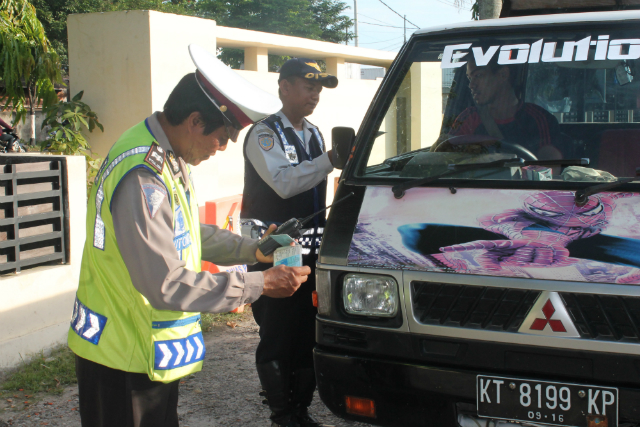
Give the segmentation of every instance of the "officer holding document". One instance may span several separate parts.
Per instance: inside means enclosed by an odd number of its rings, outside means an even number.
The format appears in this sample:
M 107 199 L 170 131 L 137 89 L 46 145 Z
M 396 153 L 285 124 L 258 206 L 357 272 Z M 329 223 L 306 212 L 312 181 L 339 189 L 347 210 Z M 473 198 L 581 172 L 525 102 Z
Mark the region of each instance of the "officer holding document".
M 310 268 L 280 266 L 258 272 L 227 272 L 216 274 L 200 271 L 202 259 L 218 264 L 268 263 L 273 261 L 257 249 L 257 240 L 242 237 L 214 226 L 200 224 L 190 165 L 196 165 L 225 148 L 229 139 L 235 142 L 241 129 L 277 111 L 281 105 L 279 100 L 249 83 L 202 48 L 192 45 L 188 48 L 198 71 L 184 76 L 170 94 L 163 111 L 155 113 L 125 132 L 112 147 L 98 174 L 88 202 L 87 235 L 81 266 L 80 280 L 68 336 L 69 347 L 75 352 L 82 425 L 94 427 L 179 427 L 177 410 L 179 379 L 200 370 L 205 356 L 204 340 L 200 328 L 200 312 L 225 312 L 264 296 L 275 299 L 291 296 L 307 278 Z
M 326 151 L 324 139 L 318 128 L 304 118 L 313 112 L 319 101 L 319 95 L 324 87 L 335 88 L 339 82 L 336 77 L 323 72 L 314 60 L 295 58 L 286 62 L 280 70 L 279 93 L 283 106 L 281 110 L 253 126 L 246 138 L 244 146 L 245 166 L 245 180 L 241 217 L 243 223 L 265 228 L 271 224 L 281 224 L 292 218 L 304 218 L 324 208 L 326 197 L 326 177 L 332 170 L 332 150 Z M 311 427 L 320 425 L 307 413 L 316 387 L 312 352 L 315 345 L 315 318 L 317 311 L 312 304 L 312 293 L 315 289 L 315 265 L 325 222 L 323 213 L 308 223 L 299 242 L 302 246 L 303 264 L 311 268 L 309 279 L 292 297 L 279 299 L 262 296 L 252 305 L 254 316 L 260 328 L 260 341 L 256 353 L 256 367 L 271 410 L 272 426 Z M 271 265 L 261 263 L 248 268 L 252 271 L 266 270 Z

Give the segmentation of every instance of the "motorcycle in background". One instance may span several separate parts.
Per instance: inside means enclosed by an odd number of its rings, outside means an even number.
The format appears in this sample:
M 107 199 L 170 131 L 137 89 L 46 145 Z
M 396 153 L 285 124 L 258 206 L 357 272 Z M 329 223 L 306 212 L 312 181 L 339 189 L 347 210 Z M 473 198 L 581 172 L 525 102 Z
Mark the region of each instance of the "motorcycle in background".
M 11 153 L 15 152 L 19 153 L 23 153 L 27 151 L 24 146 L 20 141 L 18 136 L 13 128 L 1 119 L 0 120 L 0 153 Z

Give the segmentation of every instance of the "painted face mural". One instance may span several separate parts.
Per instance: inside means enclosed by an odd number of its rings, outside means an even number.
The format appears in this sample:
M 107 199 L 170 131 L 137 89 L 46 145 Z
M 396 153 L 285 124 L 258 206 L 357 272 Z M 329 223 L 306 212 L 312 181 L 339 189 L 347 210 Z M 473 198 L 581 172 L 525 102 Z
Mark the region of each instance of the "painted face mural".
M 507 199 L 514 209 L 501 209 L 494 213 L 483 213 L 472 218 L 459 211 L 458 200 L 441 196 L 443 189 L 419 189 L 425 193 L 431 193 L 428 198 L 416 198 L 407 204 L 424 204 L 425 199 L 440 209 L 426 209 L 427 222 L 417 223 L 406 222 L 396 227 L 401 239 L 401 247 L 393 236 L 385 237 L 375 218 L 365 212 L 367 205 L 365 200 L 349 256 L 349 263 L 353 265 L 393 265 L 399 268 L 404 268 L 472 274 L 580 281 L 601 281 L 615 283 L 640 283 L 640 236 L 621 235 L 620 230 L 637 221 L 632 206 L 636 193 L 602 193 L 590 196 L 585 206 L 576 206 L 575 193 L 570 191 L 512 192 L 501 190 L 471 190 L 485 202 L 469 203 L 477 211 L 490 211 L 498 199 Z M 619 214 L 617 204 L 627 198 L 623 212 Z M 441 211 L 449 212 L 446 218 L 458 221 L 444 223 L 438 220 L 446 216 Z M 413 217 L 412 207 L 405 204 L 406 216 Z M 372 250 L 372 245 L 385 246 L 384 251 Z M 613 222 L 613 233 L 607 232 Z M 377 200 L 381 195 L 371 195 Z

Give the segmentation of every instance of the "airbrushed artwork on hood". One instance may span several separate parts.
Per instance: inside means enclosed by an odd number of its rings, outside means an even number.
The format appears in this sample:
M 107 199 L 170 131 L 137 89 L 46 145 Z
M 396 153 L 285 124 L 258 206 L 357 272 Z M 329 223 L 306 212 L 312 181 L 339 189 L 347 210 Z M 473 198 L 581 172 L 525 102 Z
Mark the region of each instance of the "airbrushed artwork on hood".
M 414 188 L 401 200 L 396 200 L 388 187 L 369 187 L 365 196 L 349 253 L 349 265 L 555 280 L 640 284 L 640 194 L 611 192 L 592 195 L 584 206 L 576 206 L 573 191 L 543 191 L 460 189 L 454 194 L 443 188 Z

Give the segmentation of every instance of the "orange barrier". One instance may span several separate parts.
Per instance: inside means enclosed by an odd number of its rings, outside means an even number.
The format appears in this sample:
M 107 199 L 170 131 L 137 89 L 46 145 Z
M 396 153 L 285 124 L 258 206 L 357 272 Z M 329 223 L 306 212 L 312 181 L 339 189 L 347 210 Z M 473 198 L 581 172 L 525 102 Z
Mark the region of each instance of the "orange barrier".
M 235 233 L 240 234 L 240 214 L 242 203 L 242 195 L 235 195 L 205 202 L 205 206 L 199 207 L 200 222 L 204 224 L 218 225 L 221 229 L 226 229 Z M 202 271 L 208 271 L 212 273 L 218 273 L 222 271 L 232 272 L 236 271 L 243 272 L 247 271 L 246 265 L 240 265 L 225 267 L 221 267 L 206 261 L 202 261 Z M 244 307 L 242 305 L 231 312 L 244 312 Z

